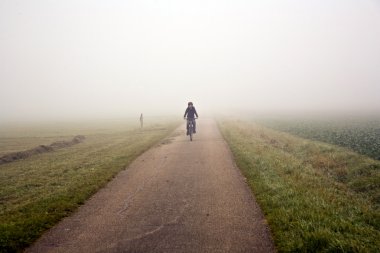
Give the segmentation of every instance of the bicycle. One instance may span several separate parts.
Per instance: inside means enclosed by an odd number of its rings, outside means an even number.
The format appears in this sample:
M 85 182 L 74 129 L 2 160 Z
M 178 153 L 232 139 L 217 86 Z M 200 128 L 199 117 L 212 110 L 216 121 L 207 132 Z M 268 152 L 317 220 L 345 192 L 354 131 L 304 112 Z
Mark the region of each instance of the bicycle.
M 191 142 L 193 140 L 194 128 L 195 118 L 187 118 L 187 132 L 189 136 Z

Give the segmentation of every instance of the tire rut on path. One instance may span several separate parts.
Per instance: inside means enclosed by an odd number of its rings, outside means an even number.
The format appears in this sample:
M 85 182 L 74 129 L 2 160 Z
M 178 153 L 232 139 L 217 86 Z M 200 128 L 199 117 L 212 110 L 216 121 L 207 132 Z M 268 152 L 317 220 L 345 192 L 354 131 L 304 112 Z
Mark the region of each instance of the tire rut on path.
M 235 166 L 232 156 L 213 119 L 203 119 L 198 121 L 197 128 L 198 132 L 191 143 L 185 134 L 184 125 L 177 129 L 170 138 L 141 155 L 125 170 L 121 172 L 105 187 L 93 196 L 71 216 L 66 218 L 43 235 L 36 243 L 26 250 L 26 252 L 276 252 L 264 217 L 243 177 Z

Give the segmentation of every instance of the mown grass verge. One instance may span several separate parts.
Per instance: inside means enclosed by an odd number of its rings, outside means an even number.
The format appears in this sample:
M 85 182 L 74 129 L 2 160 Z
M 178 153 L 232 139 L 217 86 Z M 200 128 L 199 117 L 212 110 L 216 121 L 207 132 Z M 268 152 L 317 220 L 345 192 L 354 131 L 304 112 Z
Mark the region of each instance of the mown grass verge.
M 87 136 L 85 141 L 77 145 L 52 152 L 36 155 L 26 159 L 0 165 L 0 252 L 20 252 L 34 241 L 46 230 L 71 213 L 88 198 L 128 165 L 139 155 L 173 131 L 179 122 L 154 124 L 143 129 L 131 128 L 126 131 L 105 131 L 79 132 Z M 20 149 L 21 144 L 17 144 Z
M 380 162 L 336 146 L 304 139 L 263 127 L 250 122 L 230 121 L 219 121 L 219 126 L 234 155 L 238 166 L 243 172 L 259 203 L 265 214 L 273 234 L 276 246 L 279 252 L 378 252 L 380 245 Z

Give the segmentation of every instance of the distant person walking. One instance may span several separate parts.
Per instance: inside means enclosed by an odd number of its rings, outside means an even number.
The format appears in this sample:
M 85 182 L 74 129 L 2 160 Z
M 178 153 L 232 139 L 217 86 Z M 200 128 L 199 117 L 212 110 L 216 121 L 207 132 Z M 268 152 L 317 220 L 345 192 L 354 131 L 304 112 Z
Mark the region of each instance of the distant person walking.
M 143 127 L 143 115 L 141 112 L 140 119 L 140 125 L 142 129 Z
M 192 121 L 194 127 L 194 131 L 192 132 L 196 133 L 196 128 L 195 115 L 197 119 L 198 117 L 198 115 L 196 110 L 192 102 L 188 102 L 188 106 L 185 111 L 184 117 L 185 119 L 187 115 L 187 122 Z M 187 131 L 187 135 L 189 135 L 188 128 L 189 123 L 187 123 L 186 126 Z

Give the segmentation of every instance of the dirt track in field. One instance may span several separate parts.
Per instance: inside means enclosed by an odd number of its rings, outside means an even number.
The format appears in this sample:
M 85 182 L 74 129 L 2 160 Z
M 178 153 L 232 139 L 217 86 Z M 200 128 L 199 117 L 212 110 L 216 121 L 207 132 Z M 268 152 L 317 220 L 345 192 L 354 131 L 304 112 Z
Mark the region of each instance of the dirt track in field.
M 43 153 L 50 152 L 75 145 L 84 141 L 85 137 L 86 136 L 80 135 L 74 137 L 71 141 L 58 141 L 53 143 L 49 145 L 41 145 L 31 149 L 24 151 L 14 152 L 7 154 L 6 154 L 0 157 L 0 165 L 3 164 L 12 162 L 30 157 L 34 155 Z
M 185 135 L 184 125 L 177 129 L 173 135 L 139 157 L 126 169 L 82 206 L 71 216 L 65 219 L 42 236 L 27 252 L 275 252 L 273 242 L 264 217 L 244 179 L 235 165 L 229 150 L 213 120 L 209 119 L 197 120 L 197 133 L 191 143 Z

